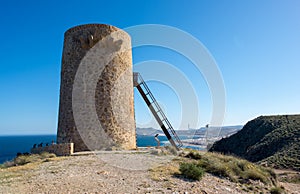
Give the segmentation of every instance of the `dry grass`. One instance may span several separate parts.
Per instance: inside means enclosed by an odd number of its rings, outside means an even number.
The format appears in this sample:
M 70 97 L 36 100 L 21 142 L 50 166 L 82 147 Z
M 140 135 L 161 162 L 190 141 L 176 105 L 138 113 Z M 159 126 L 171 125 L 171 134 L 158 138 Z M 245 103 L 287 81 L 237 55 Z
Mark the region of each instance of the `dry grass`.
M 279 173 L 278 174 L 278 180 L 282 182 L 292 183 L 296 184 L 300 184 L 300 172 L 292 171 L 285 171 L 287 172 Z
M 43 154 L 22 155 L 17 157 L 13 160 L 5 163 L 1 166 L 0 171 L 0 185 L 5 184 L 9 184 L 13 181 L 24 178 L 24 176 L 29 177 L 32 175 L 31 171 L 37 168 L 40 164 L 44 162 L 57 161 L 65 159 L 67 157 L 57 157 L 53 154 L 45 153 L 41 153 Z
M 7 172 L 1 172 L 0 175 L 0 181 L 4 179 L 6 179 L 18 177 L 22 176 L 22 174 L 17 172 L 9 171 L 5 171 Z
M 245 160 L 231 156 L 225 156 L 225 155 L 207 152 L 189 151 L 185 150 L 180 157 L 175 158 L 172 162 L 167 165 L 157 167 L 150 170 L 151 179 L 157 181 L 162 181 L 166 184 L 172 184 L 171 177 L 185 178 L 197 180 L 201 180 L 201 178 L 204 174 L 204 172 L 223 178 L 227 179 L 239 185 L 245 191 L 252 193 L 267 193 L 271 192 L 271 187 L 275 193 L 278 189 L 277 184 L 276 174 L 270 169 L 257 165 Z M 197 168 L 196 171 L 201 171 L 201 173 L 195 173 L 200 174 L 200 176 L 188 176 L 191 175 L 195 175 L 194 168 Z M 187 167 L 183 170 L 179 170 L 181 166 Z
M 168 164 L 169 165 L 158 166 L 149 170 L 150 174 L 152 180 L 159 181 L 166 181 L 170 178 L 167 178 L 175 174 L 180 174 L 179 167 L 179 163 L 174 160 L 173 162 Z
M 11 161 L 5 162 L 2 166 L 1 164 L 1 168 L 6 168 L 20 166 L 31 163 L 48 162 L 52 160 L 55 160 L 56 156 L 57 155 L 50 153 L 44 152 L 40 154 L 38 154 L 22 155 L 18 156 L 14 159 Z
M 178 153 L 175 147 L 171 146 L 163 146 L 158 148 L 157 148 L 150 151 L 151 154 L 156 155 L 162 156 L 167 155 L 173 155 L 177 156 L 178 154 Z
M 21 179 L 26 174 L 26 176 L 29 176 L 30 172 L 29 174 L 30 170 L 35 169 L 38 165 L 40 163 L 27 163 L 29 164 L 18 166 L 16 166 L 8 167 L 0 169 L 0 185 L 4 184 L 8 184 L 15 180 L 20 178 Z M 25 173 L 26 171 L 27 173 Z
M 254 180 L 254 181 L 258 180 L 266 184 L 272 185 L 276 185 L 276 174 L 270 169 L 262 167 L 263 166 L 256 165 L 246 160 L 238 158 L 231 156 L 226 156 L 221 154 L 213 153 L 204 153 L 193 151 L 187 154 L 186 157 L 197 161 L 197 165 L 205 170 L 205 171 L 220 177 L 228 178 L 234 182 L 246 183 L 250 180 Z

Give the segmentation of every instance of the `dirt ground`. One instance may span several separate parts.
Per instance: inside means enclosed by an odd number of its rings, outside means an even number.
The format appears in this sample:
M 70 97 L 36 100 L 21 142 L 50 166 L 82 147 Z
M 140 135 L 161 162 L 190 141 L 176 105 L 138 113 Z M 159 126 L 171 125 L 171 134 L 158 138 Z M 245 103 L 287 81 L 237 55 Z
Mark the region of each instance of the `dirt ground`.
M 134 151 L 124 152 L 113 151 L 109 152 L 105 152 L 89 153 L 84 153 L 69 157 L 58 158 L 45 162 L 37 164 L 28 164 L 24 166 L 13 167 L 6 169 L 0 169 L 0 193 L 186 193 L 209 193 L 213 194 L 218 193 L 249 193 L 249 189 L 238 183 L 233 183 L 226 179 L 222 179 L 211 175 L 207 173 L 201 181 L 191 181 L 168 174 L 160 174 L 160 168 L 172 168 L 172 160 L 176 157 L 171 155 L 163 156 L 154 155 L 147 152 L 138 152 Z M 289 193 L 300 193 L 300 185 L 283 183 L 283 185 Z

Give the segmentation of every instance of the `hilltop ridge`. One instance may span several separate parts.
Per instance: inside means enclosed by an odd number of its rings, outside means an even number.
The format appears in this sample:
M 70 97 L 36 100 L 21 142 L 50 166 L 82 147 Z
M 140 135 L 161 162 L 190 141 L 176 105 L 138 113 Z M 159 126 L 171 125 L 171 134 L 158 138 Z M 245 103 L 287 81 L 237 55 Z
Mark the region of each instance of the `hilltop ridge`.
M 300 115 L 279 115 L 275 116 L 262 116 L 250 121 L 237 133 L 227 138 L 222 139 L 214 144 L 209 151 L 220 152 L 226 154 L 232 154 L 246 159 L 253 162 L 263 163 L 263 164 L 277 168 L 300 170 Z

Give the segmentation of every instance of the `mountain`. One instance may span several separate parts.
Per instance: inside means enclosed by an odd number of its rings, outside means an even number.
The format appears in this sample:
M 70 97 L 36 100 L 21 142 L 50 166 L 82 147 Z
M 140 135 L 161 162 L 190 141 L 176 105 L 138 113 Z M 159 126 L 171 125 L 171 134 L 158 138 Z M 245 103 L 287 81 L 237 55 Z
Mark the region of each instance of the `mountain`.
M 187 136 L 193 138 L 191 137 L 195 136 L 195 134 L 196 130 L 194 129 L 189 129 L 187 130 L 176 130 L 176 134 L 179 136 Z
M 237 125 L 235 126 L 231 126 L 213 127 L 207 127 L 209 128 L 201 127 L 200 129 L 196 130 L 195 135 L 199 136 L 203 136 L 207 135 L 209 137 L 229 136 L 237 132 L 242 129 L 243 126 L 241 125 Z M 208 130 L 207 132 L 205 131 Z
M 218 137 L 218 136 L 222 137 L 229 136 L 235 133 L 240 130 L 243 126 L 239 125 L 235 126 L 231 126 L 213 127 L 209 127 L 207 128 L 203 127 L 199 129 L 178 130 L 175 130 L 177 135 L 179 136 L 183 136 L 192 138 L 195 137 L 208 135 L 206 136 L 211 137 Z M 145 128 L 141 128 L 137 127 L 136 130 L 137 135 L 142 135 L 153 136 L 157 134 L 164 135 L 163 131 L 159 129 L 156 129 L 151 127 Z M 208 129 L 208 131 L 206 134 L 206 130 Z
M 148 128 L 141 128 L 137 127 L 136 130 L 137 135 L 142 135 L 153 136 L 157 134 L 164 135 L 165 135 L 163 131 L 161 130 L 150 127 Z M 192 136 L 194 135 L 196 130 L 192 129 L 188 130 L 176 130 L 176 134 L 179 136 Z
M 163 134 L 163 131 L 161 130 L 155 129 L 151 127 L 147 128 L 138 128 L 137 126 L 136 131 L 137 135 L 142 135 L 153 136 L 157 134 Z
M 300 170 L 300 115 L 280 115 L 276 116 L 261 116 L 249 122 L 237 133 L 227 138 L 224 138 L 214 143 L 209 151 L 218 152 L 239 156 L 253 162 L 257 162 L 274 167 L 289 169 Z

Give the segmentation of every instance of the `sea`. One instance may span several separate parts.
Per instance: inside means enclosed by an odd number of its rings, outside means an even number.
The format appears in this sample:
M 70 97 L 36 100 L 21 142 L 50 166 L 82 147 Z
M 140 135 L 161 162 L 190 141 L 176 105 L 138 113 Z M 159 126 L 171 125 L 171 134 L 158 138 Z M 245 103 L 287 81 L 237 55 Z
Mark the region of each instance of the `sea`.
M 6 161 L 12 160 L 16 155 L 18 153 L 23 153 L 30 152 L 30 150 L 33 146 L 33 144 L 45 143 L 44 145 L 47 143 L 51 143 L 53 139 L 56 143 L 56 135 L 27 135 L 21 136 L 17 135 L 19 136 L 0 136 L 0 164 Z
M 11 160 L 16 157 L 17 153 L 24 153 L 28 152 L 29 153 L 34 144 L 38 144 L 43 143 L 44 146 L 47 143 L 51 144 L 52 141 L 56 142 L 56 135 L 28 135 L 24 136 L 0 136 L 0 164 Z M 157 142 L 155 140 L 153 136 L 137 135 L 137 147 L 157 146 Z M 169 143 L 166 137 L 167 136 L 158 136 L 159 139 L 161 143 L 160 145 L 162 146 Z M 181 139 L 185 139 L 187 137 L 180 137 Z

